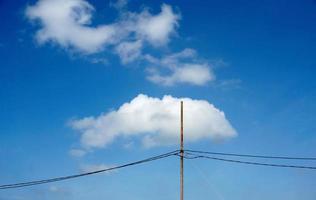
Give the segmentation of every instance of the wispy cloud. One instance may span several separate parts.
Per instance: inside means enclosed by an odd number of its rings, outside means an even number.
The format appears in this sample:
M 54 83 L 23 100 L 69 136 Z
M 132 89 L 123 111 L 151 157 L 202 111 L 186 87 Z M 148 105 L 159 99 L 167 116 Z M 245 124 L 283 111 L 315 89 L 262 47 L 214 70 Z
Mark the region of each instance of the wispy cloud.
M 115 167 L 115 165 L 99 164 L 96 164 L 92 165 L 85 165 L 81 166 L 81 170 L 83 173 L 87 173 L 91 172 L 96 171 L 107 169 Z M 110 170 L 112 171 L 104 172 L 108 174 L 108 173 L 112 173 L 118 170 Z
M 155 83 L 167 86 L 171 86 L 177 83 L 186 83 L 194 85 L 204 85 L 211 81 L 215 81 L 215 76 L 213 72 L 209 63 L 203 60 L 198 58 L 197 52 L 193 49 L 187 48 L 180 52 L 168 55 L 160 59 L 155 58 L 149 55 L 145 55 L 145 59 L 150 63 L 151 67 L 147 70 L 149 73 L 147 79 Z M 167 68 L 167 72 L 163 74 L 161 71 Z
M 117 45 L 117 46 L 115 49 L 117 53 L 121 59 L 121 62 L 124 64 L 132 62 L 140 58 L 142 53 L 141 52 L 141 51 L 143 44 L 142 40 L 137 40 L 139 41 L 127 42 L 123 42 Z
M 120 10 L 126 7 L 128 3 L 128 0 L 119 0 L 115 1 L 112 1 L 110 2 L 110 6 L 117 9 L 118 10 Z
M 87 152 L 81 149 L 72 149 L 69 151 L 69 155 L 70 155 L 74 157 L 81 157 L 85 156 Z
M 229 79 L 225 80 L 222 80 L 218 82 L 215 86 L 216 87 L 223 89 L 241 89 L 241 87 L 242 81 L 239 79 Z

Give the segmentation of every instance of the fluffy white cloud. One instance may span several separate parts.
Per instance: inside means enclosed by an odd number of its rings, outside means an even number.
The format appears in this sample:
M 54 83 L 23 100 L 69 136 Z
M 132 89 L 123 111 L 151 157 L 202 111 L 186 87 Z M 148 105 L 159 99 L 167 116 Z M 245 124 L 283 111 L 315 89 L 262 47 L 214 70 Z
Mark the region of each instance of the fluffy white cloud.
M 164 85 L 169 86 L 173 85 L 177 83 L 186 83 L 194 85 L 204 85 L 210 81 L 215 80 L 215 76 L 210 66 L 207 62 L 197 59 L 197 53 L 192 49 L 187 48 L 182 51 L 181 52 L 166 56 L 160 60 L 151 56 L 147 55 L 146 54 L 145 58 L 148 62 L 155 66 L 148 70 L 149 74 L 147 79 L 155 83 Z M 167 74 L 161 75 L 161 68 L 167 68 L 170 72 Z
M 82 145 L 88 148 L 96 147 L 101 148 L 111 144 L 117 137 L 135 137 L 142 138 L 142 144 L 147 147 L 175 144 L 179 141 L 179 119 L 180 101 L 184 100 L 184 113 L 185 135 L 185 141 L 189 143 L 204 139 L 215 140 L 222 140 L 231 138 L 237 135 L 237 133 L 226 118 L 224 113 L 205 100 L 195 100 L 188 98 L 175 98 L 171 96 L 165 96 L 161 99 L 155 98 L 140 94 L 130 102 L 122 105 L 118 110 L 106 113 L 96 117 L 87 117 L 82 119 L 71 121 L 72 128 L 80 132 Z
M 87 26 L 91 23 L 92 13 L 94 10 L 93 6 L 86 1 L 82 0 L 40 0 L 33 6 L 29 6 L 26 11 L 27 17 L 32 20 L 40 20 L 42 28 L 37 31 L 36 37 L 39 43 L 44 43 L 49 41 L 56 42 L 60 45 L 67 48 L 72 47 L 86 53 L 92 53 L 101 50 L 106 44 L 113 43 L 117 35 L 117 28 L 115 24 L 107 25 L 103 25 L 96 27 Z
M 148 11 L 145 11 L 138 16 L 138 20 L 136 28 L 137 33 L 142 37 L 140 38 L 145 38 L 152 44 L 156 46 L 160 46 L 163 45 L 169 41 L 169 38 L 170 34 L 174 33 L 175 29 L 178 25 L 178 21 L 180 18 L 180 16 L 174 13 L 172 9 L 169 5 L 163 4 L 161 10 L 162 8 L 161 13 L 155 16 L 151 15 Z
M 31 20 L 38 20 L 41 24 L 41 28 L 37 31 L 36 38 L 39 43 L 54 42 L 66 48 L 70 48 L 85 53 L 94 53 L 102 50 L 107 47 L 112 47 L 119 46 L 116 48 L 121 49 L 124 44 L 131 41 L 138 45 L 138 51 L 142 47 L 138 41 L 146 41 L 155 46 L 163 45 L 167 43 L 172 33 L 174 33 L 180 16 L 173 12 L 172 8 L 168 5 L 163 4 L 161 12 L 156 15 L 152 15 L 146 9 L 140 13 L 135 13 L 127 12 L 112 23 L 95 26 L 91 25 L 92 16 L 95 8 L 85 0 L 39 0 L 35 5 L 27 7 L 26 12 L 26 16 Z M 121 7 L 125 5 L 127 1 L 119 1 L 114 5 Z M 117 53 L 123 53 L 120 49 Z

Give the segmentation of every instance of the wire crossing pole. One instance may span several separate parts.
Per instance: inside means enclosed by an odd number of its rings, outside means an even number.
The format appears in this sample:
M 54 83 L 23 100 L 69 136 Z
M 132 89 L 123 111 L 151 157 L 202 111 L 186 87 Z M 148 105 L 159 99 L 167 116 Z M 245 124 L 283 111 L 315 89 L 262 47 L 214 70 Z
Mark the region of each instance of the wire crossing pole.
M 183 159 L 184 154 L 183 145 L 184 147 L 183 142 L 183 138 L 184 140 L 183 135 L 183 101 L 181 101 L 181 122 L 180 135 L 181 133 L 180 138 L 180 200 L 183 200 L 183 163 L 184 157 Z

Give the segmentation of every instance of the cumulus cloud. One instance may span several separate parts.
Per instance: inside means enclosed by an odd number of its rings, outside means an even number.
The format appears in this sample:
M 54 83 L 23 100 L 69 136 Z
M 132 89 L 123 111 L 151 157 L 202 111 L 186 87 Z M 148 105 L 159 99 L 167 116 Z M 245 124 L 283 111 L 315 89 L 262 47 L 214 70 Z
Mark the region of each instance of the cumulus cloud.
M 210 64 L 197 58 L 197 54 L 195 50 L 187 48 L 180 52 L 166 56 L 160 59 L 155 58 L 149 55 L 145 56 L 146 60 L 154 66 L 154 67 L 149 68 L 148 73 L 147 79 L 155 83 L 164 85 L 169 86 L 173 85 L 177 83 L 186 83 L 194 85 L 204 85 L 209 82 L 215 80 L 215 76 L 211 68 Z M 161 70 L 163 68 L 169 69 L 169 73 L 162 75 Z
M 86 117 L 81 119 L 75 120 L 71 122 L 71 127 L 81 133 L 81 142 L 84 147 L 89 148 L 100 148 L 108 146 L 119 137 L 132 138 L 141 138 L 142 145 L 146 147 L 151 147 L 155 146 L 176 144 L 179 139 L 179 110 L 180 100 L 184 101 L 185 140 L 187 143 L 194 142 L 201 140 L 223 140 L 231 138 L 237 135 L 235 130 L 226 118 L 224 113 L 208 102 L 204 100 L 196 100 L 188 98 L 177 98 L 170 96 L 165 96 L 161 99 L 155 98 L 140 94 L 130 102 L 124 104 L 117 110 L 99 115 L 95 117 Z
M 150 43 L 156 46 L 160 46 L 163 45 L 169 41 L 169 38 L 170 34 L 174 33 L 175 29 L 178 25 L 178 21 L 180 18 L 180 16 L 174 13 L 172 9 L 169 5 L 163 4 L 161 9 L 161 13 L 155 16 L 154 16 L 147 11 L 145 11 L 138 16 L 138 20 L 136 28 L 136 30 L 140 37 L 143 38 L 147 39 Z
M 116 37 L 117 28 L 115 24 L 107 25 L 103 25 L 96 27 L 89 26 L 91 23 L 92 13 L 94 10 L 93 6 L 86 1 L 82 0 L 40 0 L 34 6 L 29 6 L 26 10 L 26 16 L 31 20 L 39 20 L 41 24 L 41 29 L 38 30 L 36 36 L 37 41 L 41 44 L 49 41 L 58 43 L 60 45 L 67 48 L 72 47 L 86 53 L 92 53 L 100 50 L 107 44 L 113 43 L 115 41 Z
M 40 22 L 41 28 L 37 31 L 36 36 L 37 41 L 41 44 L 48 42 L 56 43 L 65 48 L 71 48 L 80 52 L 89 54 L 98 52 L 107 48 L 114 48 L 117 46 L 119 55 L 126 54 L 126 52 L 122 52 L 122 45 L 130 44 L 134 44 L 134 51 L 138 46 L 138 52 L 141 47 L 141 41 L 146 41 L 150 44 L 157 46 L 164 45 L 169 41 L 169 37 L 174 33 L 179 19 L 179 15 L 173 12 L 172 7 L 163 3 L 160 13 L 154 15 L 145 10 L 139 13 L 128 12 L 124 14 L 118 19 L 109 24 L 103 24 L 96 26 L 92 26 L 92 17 L 95 10 L 93 6 L 88 2 L 84 0 L 40 0 L 34 5 L 28 6 L 26 10 L 26 15 L 31 21 L 36 20 Z M 113 5 L 118 8 L 126 5 L 127 1 L 119 1 Z M 128 58 L 132 60 L 133 56 Z

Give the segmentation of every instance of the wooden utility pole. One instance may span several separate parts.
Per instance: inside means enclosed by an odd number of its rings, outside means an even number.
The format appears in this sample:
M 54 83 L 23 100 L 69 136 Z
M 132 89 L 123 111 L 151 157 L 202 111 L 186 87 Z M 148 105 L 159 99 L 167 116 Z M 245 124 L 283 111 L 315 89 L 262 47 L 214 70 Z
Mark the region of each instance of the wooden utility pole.
M 183 159 L 184 161 L 183 155 L 184 157 L 183 141 L 184 137 L 183 139 L 183 101 L 181 101 L 181 122 L 180 135 L 181 133 L 180 138 L 180 200 L 183 200 Z

